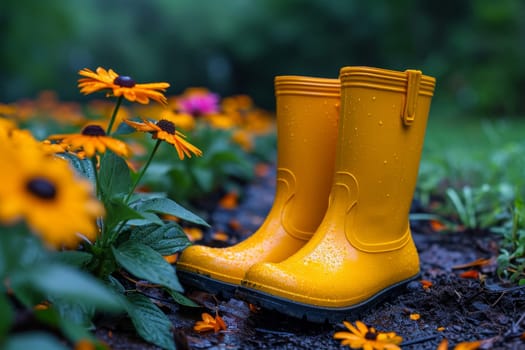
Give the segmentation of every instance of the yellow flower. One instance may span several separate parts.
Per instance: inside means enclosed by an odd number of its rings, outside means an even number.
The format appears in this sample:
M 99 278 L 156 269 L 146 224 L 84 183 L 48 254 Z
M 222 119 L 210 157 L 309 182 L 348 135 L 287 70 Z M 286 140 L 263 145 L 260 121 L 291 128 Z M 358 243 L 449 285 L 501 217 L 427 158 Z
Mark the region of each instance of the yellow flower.
M 348 346 L 354 349 L 376 350 L 391 349 L 400 349 L 399 345 L 403 339 L 394 332 L 377 332 L 373 327 L 369 327 L 360 321 L 355 322 L 356 326 L 355 327 L 349 322 L 343 321 L 344 325 L 351 331 L 349 332 L 343 331 L 334 333 L 334 339 L 342 339 L 341 346 Z
M 0 164 L 9 165 L 9 169 L 0 172 L 0 223 L 11 224 L 24 219 L 33 232 L 42 237 L 43 241 L 52 247 L 74 247 L 83 236 L 94 241 L 98 232 L 96 218 L 104 214 L 104 207 L 93 196 L 91 183 L 86 180 L 77 178 L 67 162 L 63 160 L 44 153 L 41 148 L 30 146 L 21 148 L 9 142 L 0 144 Z
M 193 130 L 196 124 L 194 116 L 190 114 L 186 113 L 176 113 L 172 110 L 166 109 L 160 113 L 160 119 L 165 119 L 170 120 L 180 128 L 184 130 Z
M 236 130 L 232 135 L 232 140 L 239 145 L 240 145 L 245 152 L 249 152 L 253 150 L 254 146 L 253 143 L 254 143 L 253 139 L 252 134 L 248 132 L 245 130 Z
M 29 130 L 22 130 L 14 128 L 9 130 L 10 129 L 3 129 L 0 125 L 0 143 L 7 143 L 11 144 L 14 148 L 26 148 L 30 147 L 35 148 L 39 148 L 45 152 L 43 153 L 51 154 L 67 152 L 67 148 L 62 145 L 57 144 L 53 144 L 49 141 L 45 141 L 41 142 L 37 141 Z
M 16 128 L 17 127 L 15 122 L 12 121 L 12 120 L 1 117 L 0 118 L 0 131 L 3 132 L 8 132 Z
M 202 321 L 197 321 L 195 324 L 193 329 L 198 332 L 203 332 L 212 331 L 212 330 L 216 333 L 222 330 L 226 330 L 227 328 L 224 320 L 217 314 L 214 319 L 210 314 L 206 313 L 202 313 L 201 318 L 202 316 Z
M 100 125 L 90 124 L 83 128 L 80 134 L 62 134 L 52 135 L 47 138 L 50 140 L 60 140 L 60 143 L 69 147 L 71 151 L 84 150 L 86 157 L 92 157 L 96 152 L 103 153 L 108 149 L 112 150 L 117 155 L 125 157 L 129 155 L 130 151 L 128 146 L 122 141 L 106 135 L 106 134 Z
M 0 116 L 4 116 L 13 115 L 16 113 L 16 107 L 15 107 L 12 105 L 1 103 L 0 104 Z
M 67 145 L 56 143 L 52 143 L 52 142 L 48 140 L 44 140 L 41 144 L 44 151 L 45 152 L 51 154 L 60 153 L 64 153 L 68 151 L 68 149 Z
M 225 114 L 221 114 L 215 113 L 217 114 L 211 114 L 206 116 L 205 119 L 211 126 L 218 129 L 222 129 L 227 130 L 232 128 L 236 126 L 237 124 L 231 116 Z
M 158 83 L 137 84 L 131 77 L 127 76 L 119 75 L 111 69 L 107 70 L 99 66 L 94 72 L 87 68 L 79 71 L 79 75 L 85 77 L 78 80 L 78 86 L 83 94 L 87 95 L 97 91 L 106 89 L 111 90 L 113 95 L 117 97 L 122 96 L 132 102 L 137 102 L 143 104 L 148 104 L 150 99 L 154 100 L 164 105 L 167 105 L 167 100 L 163 93 L 170 85 L 164 82 Z
M 221 104 L 222 109 L 228 114 L 235 114 L 239 113 L 241 114 L 253 108 L 254 105 L 251 97 L 247 95 L 235 95 L 237 96 L 232 96 L 224 98 Z
M 198 156 L 202 156 L 202 151 L 187 141 L 185 135 L 176 130 L 174 122 L 168 119 L 162 119 L 155 123 L 144 119 L 143 122 L 136 122 L 129 120 L 125 120 L 126 123 L 138 131 L 151 133 L 153 138 L 165 141 L 173 146 L 177 151 L 178 155 L 181 160 L 186 156 L 191 159 L 192 153 Z

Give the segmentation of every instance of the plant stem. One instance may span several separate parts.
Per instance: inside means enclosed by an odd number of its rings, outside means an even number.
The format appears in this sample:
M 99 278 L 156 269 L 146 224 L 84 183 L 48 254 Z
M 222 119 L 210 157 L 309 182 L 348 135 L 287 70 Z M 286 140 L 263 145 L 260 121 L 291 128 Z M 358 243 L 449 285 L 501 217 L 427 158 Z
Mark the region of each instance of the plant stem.
M 116 104 L 111 117 L 106 133 L 106 135 L 110 136 L 112 128 L 114 123 L 119 109 L 123 99 L 123 97 L 122 95 L 118 97 Z
M 134 192 L 138 184 L 144 175 L 152 160 L 154 156 L 162 141 L 162 140 L 158 139 L 147 161 L 143 167 L 132 187 L 125 200 L 125 203 L 127 203 Z
M 94 171 L 95 180 L 96 194 L 98 198 L 100 194 L 99 178 L 97 168 L 97 156 L 95 153 L 91 159 L 92 164 Z

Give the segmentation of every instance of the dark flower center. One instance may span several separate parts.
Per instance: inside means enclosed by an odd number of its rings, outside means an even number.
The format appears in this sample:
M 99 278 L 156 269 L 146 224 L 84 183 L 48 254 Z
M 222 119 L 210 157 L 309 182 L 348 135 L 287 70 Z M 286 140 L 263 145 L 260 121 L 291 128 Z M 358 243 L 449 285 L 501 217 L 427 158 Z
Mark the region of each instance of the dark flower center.
M 377 338 L 377 333 L 373 332 L 370 332 L 370 331 L 365 334 L 365 339 L 370 340 L 376 340 Z
M 159 127 L 164 131 L 170 134 L 174 135 L 175 133 L 175 126 L 173 122 L 163 119 L 161 119 L 155 124 Z
M 81 133 L 82 135 L 93 136 L 105 136 L 106 134 L 102 127 L 98 125 L 89 125 L 84 128 L 83 129 Z
M 130 88 L 134 87 L 136 83 L 135 82 L 130 76 L 119 76 L 114 79 L 113 83 L 122 87 L 125 87 Z
M 32 194 L 41 199 L 48 200 L 52 200 L 56 195 L 57 191 L 55 185 L 48 180 L 40 177 L 37 177 L 30 180 L 26 185 L 27 190 Z

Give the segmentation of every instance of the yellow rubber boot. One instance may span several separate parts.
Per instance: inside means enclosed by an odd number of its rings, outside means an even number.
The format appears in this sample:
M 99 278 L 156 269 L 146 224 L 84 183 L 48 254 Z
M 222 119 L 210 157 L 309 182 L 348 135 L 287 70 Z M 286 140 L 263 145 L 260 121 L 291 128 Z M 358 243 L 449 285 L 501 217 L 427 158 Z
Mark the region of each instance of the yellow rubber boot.
M 328 208 L 325 217 L 314 235 L 304 247 L 281 263 L 261 263 L 250 267 L 237 292 L 237 296 L 252 303 L 293 316 L 316 322 L 338 322 L 345 318 L 355 317 L 384 297 L 400 291 L 419 274 L 419 257 L 411 236 L 408 217 L 416 181 L 428 115 L 436 79 L 414 70 L 401 72 L 365 67 L 345 67 L 340 70 L 341 90 L 341 112 L 335 174 Z
M 294 253 L 308 241 L 319 225 L 327 209 L 335 162 L 335 154 L 337 139 L 340 98 L 340 79 L 332 79 L 297 76 L 277 76 L 275 81 L 277 132 L 277 164 L 276 191 L 273 205 L 261 227 L 247 239 L 233 246 L 225 248 L 213 248 L 199 245 L 191 246 L 184 250 L 177 264 L 178 275 L 183 283 L 203 290 L 228 297 L 232 296 L 249 267 L 258 262 L 280 262 Z

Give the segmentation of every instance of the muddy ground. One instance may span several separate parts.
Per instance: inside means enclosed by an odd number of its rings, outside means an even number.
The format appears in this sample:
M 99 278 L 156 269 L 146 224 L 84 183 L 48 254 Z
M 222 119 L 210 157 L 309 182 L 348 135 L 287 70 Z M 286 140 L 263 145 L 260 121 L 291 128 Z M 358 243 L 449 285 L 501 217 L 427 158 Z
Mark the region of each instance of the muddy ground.
M 405 293 L 369 310 L 360 320 L 382 331 L 393 331 L 403 337 L 402 349 L 436 349 L 443 338 L 448 339 L 451 350 L 456 343 L 467 341 L 484 340 L 483 349 L 525 349 L 525 341 L 520 337 L 525 331 L 525 289 L 501 284 L 496 275 L 494 258 L 498 255 L 497 238 L 487 233 L 473 232 L 434 232 L 427 225 L 413 223 L 414 239 L 420 254 L 422 279 L 433 283 L 429 288 L 424 288 L 420 282 L 411 283 Z M 254 313 L 244 302 L 235 299 L 223 300 L 202 292 L 194 291 L 188 295 L 202 303 L 205 308 L 198 310 L 164 304 L 164 310 L 173 322 L 177 349 L 341 349 L 339 342 L 333 339 L 333 332 L 343 330 L 342 324 L 322 325 L 305 322 L 263 310 Z M 214 245 L 226 245 L 244 238 L 259 226 L 273 201 L 275 174 L 269 166 L 268 172 L 249 185 L 238 207 L 231 209 L 218 208 L 209 214 L 208 219 L 214 229 L 205 235 L 204 243 Z M 112 349 L 147 350 L 158 348 L 142 341 L 133 332 L 129 323 L 124 320 L 107 320 L 98 322 L 96 334 L 110 345 Z M 217 333 L 196 333 L 192 328 L 202 312 L 207 311 L 213 314 L 216 307 L 228 326 L 228 330 Z M 494 260 L 485 266 L 457 268 L 481 258 Z M 213 232 L 228 232 L 231 242 L 213 241 Z M 478 271 L 480 275 L 476 278 L 461 277 L 463 273 L 470 270 Z M 412 320 L 410 314 L 418 314 L 420 319 Z

